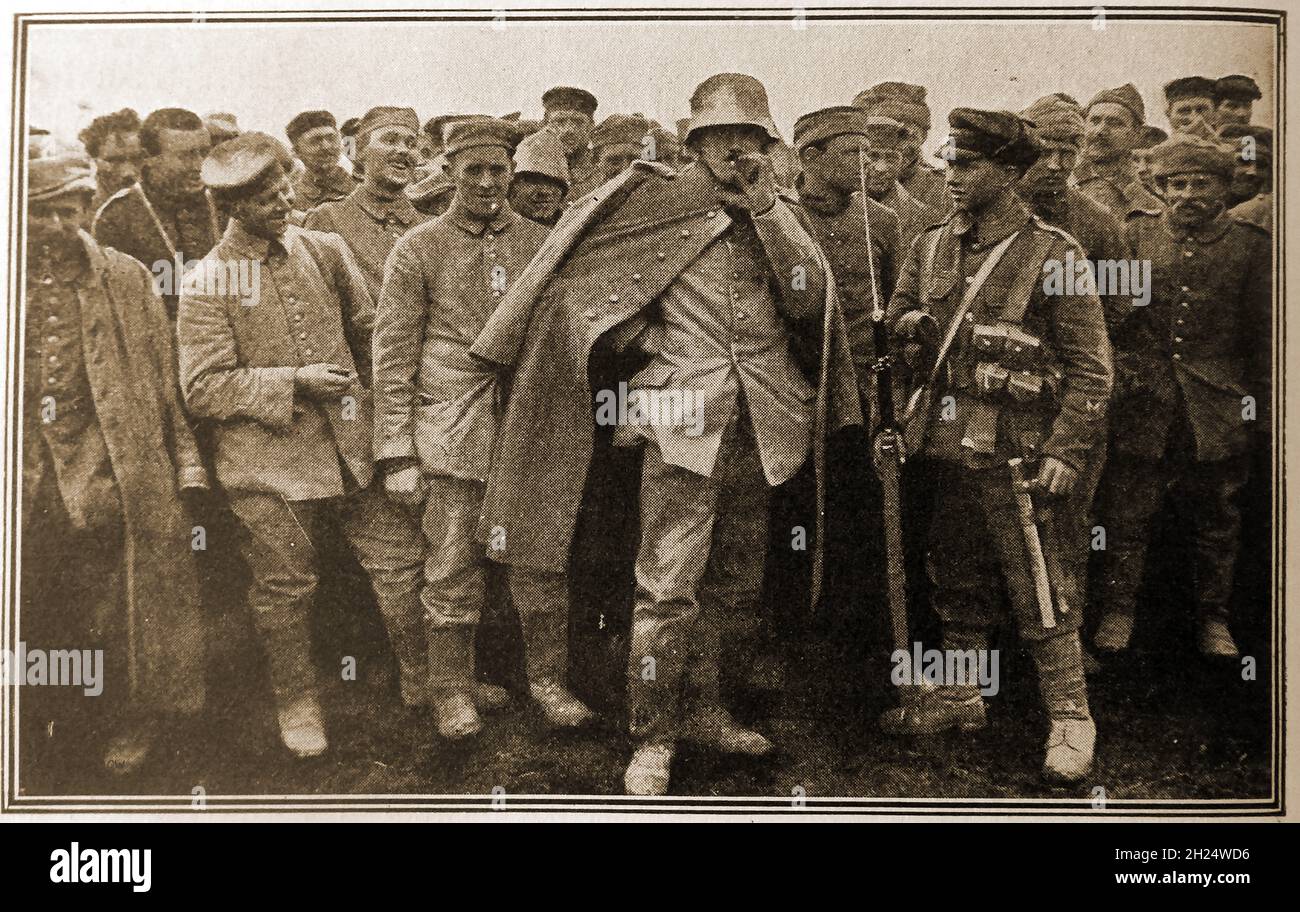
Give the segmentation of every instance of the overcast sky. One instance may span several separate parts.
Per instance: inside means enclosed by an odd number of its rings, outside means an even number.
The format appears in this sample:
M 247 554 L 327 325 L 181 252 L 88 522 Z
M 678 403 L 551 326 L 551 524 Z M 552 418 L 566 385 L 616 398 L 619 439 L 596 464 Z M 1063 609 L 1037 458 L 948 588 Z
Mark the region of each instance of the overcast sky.
M 1101 31 L 1087 21 L 809 21 L 802 31 L 782 22 L 520 22 L 507 19 L 503 28 L 468 22 L 235 25 L 214 23 L 175 25 L 33 25 L 29 55 L 28 122 L 72 135 L 94 114 L 131 106 L 143 115 L 156 107 L 185 106 L 201 114 L 216 110 L 233 111 L 244 128 L 265 130 L 283 138 L 284 125 L 299 110 L 325 107 L 342 120 L 377 104 L 411 105 L 424 118 L 446 112 L 522 113 L 539 118 L 541 92 L 557 83 L 587 87 L 601 99 L 597 119 L 610 113 L 639 111 L 668 124 L 689 113 L 688 100 L 694 86 L 711 73 L 740 70 L 762 79 L 768 90 L 775 119 L 788 139 L 793 119 L 809 110 L 849 102 L 855 93 L 882 80 L 899 80 L 926 85 L 935 124 L 928 146 L 937 147 L 945 132 L 947 111 L 958 105 L 1021 109 L 1041 95 L 1062 90 L 1085 102 L 1099 89 L 1134 81 L 1147 104 L 1148 121 L 1167 128 L 1160 86 L 1179 75 L 1253 75 L 1265 93 L 1255 119 L 1270 124 L 1274 90 L 1273 33 L 1269 27 L 1235 23 L 1108 21 Z

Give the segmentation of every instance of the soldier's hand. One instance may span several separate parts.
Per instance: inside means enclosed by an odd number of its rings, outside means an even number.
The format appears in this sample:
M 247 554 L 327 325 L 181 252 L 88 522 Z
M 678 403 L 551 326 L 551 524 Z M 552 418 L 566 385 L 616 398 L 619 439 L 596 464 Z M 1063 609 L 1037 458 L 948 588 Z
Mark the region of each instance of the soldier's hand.
M 741 190 L 739 194 L 723 190 L 724 200 L 727 204 L 743 208 L 754 214 L 763 214 L 776 205 L 777 189 L 773 163 L 768 156 L 756 153 L 738 156 L 733 163 Z
M 1078 479 L 1078 474 L 1074 469 L 1055 457 L 1048 456 L 1043 458 L 1039 472 L 1033 483 L 1036 488 L 1045 493 L 1052 496 L 1066 496 L 1072 491 Z
M 346 368 L 333 363 L 317 363 L 298 368 L 295 374 L 295 390 L 303 395 L 313 399 L 328 399 L 341 395 L 351 387 L 356 376 Z
M 427 493 L 427 487 L 419 466 L 408 466 L 386 473 L 384 480 L 385 490 L 390 499 L 406 507 L 417 507 L 422 504 Z

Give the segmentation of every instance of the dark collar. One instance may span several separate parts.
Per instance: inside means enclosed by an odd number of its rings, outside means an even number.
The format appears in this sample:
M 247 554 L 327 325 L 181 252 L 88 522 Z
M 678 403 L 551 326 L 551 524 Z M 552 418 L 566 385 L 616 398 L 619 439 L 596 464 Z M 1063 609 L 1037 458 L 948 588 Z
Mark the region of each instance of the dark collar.
M 809 190 L 804 175 L 800 174 L 796 179 L 796 188 L 800 201 L 805 207 L 822 216 L 835 216 L 845 211 L 852 200 L 852 195 L 843 196 L 832 191 L 827 193 L 820 193 Z
M 980 212 L 972 216 L 960 209 L 954 214 L 951 221 L 953 233 L 959 236 L 970 236 L 973 247 L 980 248 L 998 243 L 1014 232 L 1022 228 L 1030 218 L 1030 213 L 1014 190 L 1009 188 Z
M 1175 224 L 1170 218 L 1170 211 L 1166 208 L 1160 215 L 1162 225 L 1167 234 L 1177 242 L 1182 242 L 1190 238 L 1202 244 L 1212 243 L 1222 237 L 1232 225 L 1233 220 L 1225 207 L 1214 218 L 1204 225 L 1194 229 L 1190 229 Z
M 350 195 L 350 199 L 360 208 L 377 221 L 382 223 L 392 218 L 409 227 L 419 220 L 419 214 L 403 190 L 399 190 L 394 197 L 385 199 L 375 194 L 368 185 L 361 183 Z
M 89 268 L 90 262 L 85 237 L 79 243 L 66 245 L 57 249 L 42 247 L 29 249 L 26 261 L 29 272 L 47 272 L 66 281 L 77 281 L 83 278 Z
M 297 229 L 293 226 L 286 227 L 286 234 L 275 242 L 249 232 L 240 221 L 232 218 L 229 222 L 219 245 L 223 259 L 246 259 L 261 262 L 279 255 L 287 255 L 293 240 L 293 234 Z
M 507 202 L 495 217 L 485 222 L 468 213 L 458 199 L 454 199 L 446 214 L 447 218 L 454 224 L 466 232 L 474 236 L 481 236 L 489 226 L 494 233 L 500 233 L 513 224 L 517 216 Z

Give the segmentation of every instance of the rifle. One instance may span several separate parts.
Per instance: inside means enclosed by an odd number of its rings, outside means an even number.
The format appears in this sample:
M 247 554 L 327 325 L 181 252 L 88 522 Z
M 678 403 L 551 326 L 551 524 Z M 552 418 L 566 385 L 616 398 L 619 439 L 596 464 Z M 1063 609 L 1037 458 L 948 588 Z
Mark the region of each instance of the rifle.
M 907 588 L 901 527 L 900 470 L 906 457 L 902 444 L 902 435 L 897 423 L 893 398 L 893 357 L 889 351 L 885 310 L 880 301 L 876 281 L 865 177 L 864 151 L 859 147 L 859 176 L 872 300 L 872 325 L 874 356 L 871 369 L 875 382 L 875 404 L 879 422 L 873 442 L 873 462 L 882 487 L 884 533 L 886 549 L 886 572 L 894 650 L 910 651 L 907 618 Z

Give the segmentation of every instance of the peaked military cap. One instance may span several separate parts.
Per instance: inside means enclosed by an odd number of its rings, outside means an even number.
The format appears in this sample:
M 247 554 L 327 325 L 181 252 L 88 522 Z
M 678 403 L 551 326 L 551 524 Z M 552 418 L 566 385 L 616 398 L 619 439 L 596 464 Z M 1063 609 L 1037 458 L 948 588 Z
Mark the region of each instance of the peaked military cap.
M 957 108 L 949 113 L 950 139 L 936 153 L 936 157 L 961 161 L 976 157 L 982 157 L 1014 166 L 1023 170 L 1029 168 L 1039 157 L 1041 148 L 1029 132 L 1030 125 L 1020 116 L 1008 111 L 990 111 L 967 108 Z

